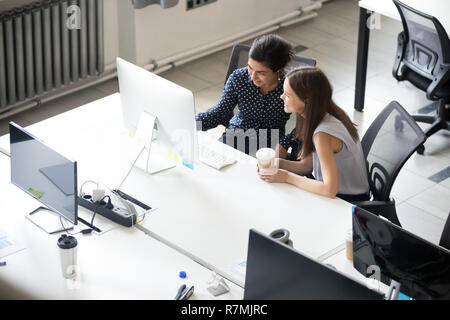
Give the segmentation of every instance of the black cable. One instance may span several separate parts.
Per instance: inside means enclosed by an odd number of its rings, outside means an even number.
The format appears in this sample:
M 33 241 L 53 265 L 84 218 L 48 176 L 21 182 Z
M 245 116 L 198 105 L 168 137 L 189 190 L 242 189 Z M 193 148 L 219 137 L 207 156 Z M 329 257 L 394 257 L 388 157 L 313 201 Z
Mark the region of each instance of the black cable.
M 93 217 L 92 217 L 90 225 L 90 229 L 85 229 L 75 233 L 70 233 L 65 227 L 62 221 L 62 216 L 58 217 L 60 218 L 60 222 L 64 230 L 65 231 L 70 235 L 75 235 L 80 233 L 85 234 L 90 234 L 93 230 L 93 223 L 95 216 L 97 212 L 96 212 L 99 207 L 104 199 L 109 198 L 110 203 L 111 201 L 111 199 L 109 195 L 105 195 L 101 200 L 97 201 L 97 204 L 93 212 Z
M 109 202 L 111 202 L 111 199 L 109 195 L 104 195 L 106 196 L 103 196 L 101 200 L 97 201 L 97 204 L 93 212 L 93 216 L 91 220 L 91 227 L 93 227 L 93 223 L 95 216 L 97 212 L 97 210 L 104 199 L 109 198 Z
M 59 216 L 61 225 L 63 227 L 63 231 L 64 231 L 70 235 L 75 235 L 83 232 L 81 231 L 74 233 L 70 233 L 68 229 L 66 229 L 62 221 L 62 217 L 61 215 Z

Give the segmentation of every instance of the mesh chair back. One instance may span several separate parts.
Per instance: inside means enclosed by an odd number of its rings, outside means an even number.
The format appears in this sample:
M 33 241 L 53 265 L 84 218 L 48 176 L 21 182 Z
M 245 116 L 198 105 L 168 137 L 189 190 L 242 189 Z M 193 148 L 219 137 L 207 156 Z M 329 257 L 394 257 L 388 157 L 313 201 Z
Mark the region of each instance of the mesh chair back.
M 426 141 L 426 136 L 414 120 L 398 102 L 392 101 L 384 108 L 371 125 L 361 141 L 364 154 L 366 161 L 368 173 L 370 189 L 374 200 L 385 201 L 389 201 L 391 189 L 400 170 L 415 150 Z
M 233 46 L 232 52 L 229 63 L 226 77 L 225 84 L 229 76 L 234 70 L 247 66 L 248 62 L 249 52 L 251 47 L 247 45 L 237 44 Z M 285 69 L 288 70 L 300 66 L 316 66 L 316 60 L 311 58 L 295 56 L 293 60 L 287 65 Z
M 433 79 L 438 73 L 442 63 L 450 62 L 450 44 L 447 33 L 439 21 L 435 17 L 425 14 L 398 1 L 393 0 L 400 14 L 403 26 L 405 38 L 407 42 L 405 50 L 405 57 L 403 61 L 406 66 L 421 75 L 429 79 Z

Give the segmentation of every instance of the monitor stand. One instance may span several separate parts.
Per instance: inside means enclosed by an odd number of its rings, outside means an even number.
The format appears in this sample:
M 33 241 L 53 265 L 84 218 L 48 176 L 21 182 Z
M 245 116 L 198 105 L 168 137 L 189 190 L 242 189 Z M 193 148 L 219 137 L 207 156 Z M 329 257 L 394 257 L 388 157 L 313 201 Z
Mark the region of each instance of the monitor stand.
M 28 219 L 40 228 L 47 232 L 47 233 L 52 234 L 69 230 L 73 229 L 73 224 L 57 213 L 50 209 L 44 206 L 40 206 L 28 214 L 25 215 Z M 61 222 L 62 221 L 64 222 L 64 227 Z
M 391 280 L 390 288 L 389 289 L 386 295 L 386 300 L 398 300 L 399 295 L 400 291 L 401 284 L 398 282 L 394 280 Z
M 155 139 L 154 130 L 157 118 L 144 111 L 141 115 L 134 139 L 134 142 L 136 149 L 131 160 L 134 166 L 148 173 L 152 174 L 175 167 L 177 163 L 168 158 L 168 151 L 156 143 L 152 143 Z
M 40 206 L 31 212 L 25 215 L 27 218 L 37 226 L 45 231 L 49 234 L 52 234 L 71 230 L 75 227 L 71 222 L 56 212 L 44 206 Z M 101 230 L 91 224 L 78 216 L 77 220 L 84 224 L 92 229 L 97 232 L 101 232 Z

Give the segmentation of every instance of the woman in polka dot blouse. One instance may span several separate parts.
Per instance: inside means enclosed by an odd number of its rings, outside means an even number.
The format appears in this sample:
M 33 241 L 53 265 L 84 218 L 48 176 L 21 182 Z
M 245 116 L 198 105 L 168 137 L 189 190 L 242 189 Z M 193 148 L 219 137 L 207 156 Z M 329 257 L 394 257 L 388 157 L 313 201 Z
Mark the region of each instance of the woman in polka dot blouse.
M 201 130 L 205 131 L 223 124 L 227 128 L 221 137 L 221 141 L 253 156 L 260 147 L 274 147 L 279 143 L 284 147 L 285 125 L 290 116 L 284 110 L 284 104 L 280 97 L 283 93 L 284 69 L 294 55 L 292 47 L 287 41 L 276 35 L 264 35 L 254 41 L 249 53 L 248 66 L 234 71 L 229 77 L 226 83 L 221 97 L 217 105 L 204 112 L 198 114 L 196 120 L 201 122 Z M 237 111 L 234 115 L 234 110 L 237 105 Z

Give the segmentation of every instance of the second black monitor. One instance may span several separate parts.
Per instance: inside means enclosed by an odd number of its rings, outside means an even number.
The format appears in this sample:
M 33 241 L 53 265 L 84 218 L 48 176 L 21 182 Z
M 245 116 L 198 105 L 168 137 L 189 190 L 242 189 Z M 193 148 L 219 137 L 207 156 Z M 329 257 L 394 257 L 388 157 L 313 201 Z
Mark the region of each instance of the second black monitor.
M 255 230 L 250 230 L 246 272 L 244 299 L 249 300 L 360 300 L 384 299 L 382 295 L 328 267 L 265 235 Z
M 450 251 L 442 247 L 433 244 L 407 231 L 392 223 L 358 207 L 354 207 L 353 218 L 353 247 L 354 267 L 365 276 L 370 276 L 367 271 L 377 268 L 380 272 L 380 280 L 389 286 L 391 279 L 401 284 L 400 291 L 410 297 L 416 299 L 450 299 Z

